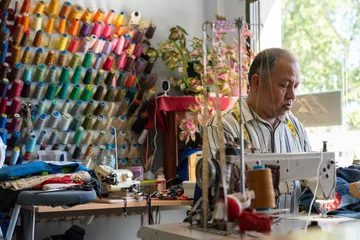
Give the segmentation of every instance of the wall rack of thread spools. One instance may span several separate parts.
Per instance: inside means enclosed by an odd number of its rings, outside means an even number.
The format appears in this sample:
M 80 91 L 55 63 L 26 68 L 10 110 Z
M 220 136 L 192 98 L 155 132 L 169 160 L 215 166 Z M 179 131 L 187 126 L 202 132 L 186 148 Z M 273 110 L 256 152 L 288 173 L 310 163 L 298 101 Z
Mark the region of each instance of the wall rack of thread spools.
M 144 128 L 148 119 L 149 100 L 156 95 L 155 85 L 158 76 L 151 72 L 155 59 L 154 50 L 149 42 L 154 34 L 156 26 L 139 18 L 140 12 L 136 11 L 127 17 L 123 11 L 117 14 L 113 9 L 108 12 L 101 8 L 96 11 L 82 6 L 56 0 L 33 2 L 29 0 L 24 0 L 21 4 L 20 10 L 8 8 L 12 5 L 11 0 L 0 0 L 1 15 L 0 30 L 0 136 L 7 145 L 8 164 L 16 164 L 24 160 L 32 160 L 37 158 L 36 150 L 63 150 L 67 152 L 70 159 L 81 159 L 96 152 L 98 146 L 108 144 L 118 148 L 119 166 L 140 165 L 142 148 L 147 132 Z M 117 146 L 115 146 L 115 129 L 117 134 Z

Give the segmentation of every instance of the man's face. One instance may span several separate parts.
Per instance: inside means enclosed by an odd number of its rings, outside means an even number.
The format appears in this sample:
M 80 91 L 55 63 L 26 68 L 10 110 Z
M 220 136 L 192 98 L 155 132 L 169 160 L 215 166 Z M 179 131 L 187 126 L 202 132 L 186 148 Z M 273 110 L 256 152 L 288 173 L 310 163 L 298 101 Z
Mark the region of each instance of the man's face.
M 284 58 L 280 58 L 277 62 L 274 68 L 270 72 L 269 78 L 265 81 L 261 81 L 258 90 L 258 106 L 263 113 L 268 117 L 273 118 L 281 117 L 285 115 L 291 108 L 295 100 L 295 91 L 299 84 L 299 69 L 297 63 L 291 62 Z

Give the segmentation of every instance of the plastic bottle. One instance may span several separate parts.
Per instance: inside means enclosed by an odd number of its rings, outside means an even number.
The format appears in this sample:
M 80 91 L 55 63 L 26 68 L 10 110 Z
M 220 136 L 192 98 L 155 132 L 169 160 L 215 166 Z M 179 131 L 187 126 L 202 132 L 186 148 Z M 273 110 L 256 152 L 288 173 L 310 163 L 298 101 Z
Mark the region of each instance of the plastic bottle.
M 108 161 L 108 157 L 105 151 L 105 147 L 106 146 L 102 145 L 100 147 L 100 153 L 98 155 L 97 160 L 97 164 L 100 165 L 107 165 Z
M 107 165 L 114 169 L 115 167 L 115 162 L 116 158 L 114 153 L 112 149 L 113 149 L 111 145 L 106 145 L 107 154 L 108 158 L 108 162 Z
M 165 177 L 163 173 L 159 173 L 157 176 L 156 182 L 157 184 L 157 191 L 160 192 L 164 191 L 166 188 L 166 181 Z

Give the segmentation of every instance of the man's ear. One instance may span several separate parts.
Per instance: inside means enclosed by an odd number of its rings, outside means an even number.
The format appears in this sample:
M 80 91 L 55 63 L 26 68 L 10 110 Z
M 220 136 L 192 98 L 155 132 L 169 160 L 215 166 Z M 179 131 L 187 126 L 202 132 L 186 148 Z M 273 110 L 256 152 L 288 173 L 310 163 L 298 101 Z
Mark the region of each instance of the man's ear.
M 251 80 L 251 88 L 257 93 L 259 91 L 260 85 L 260 76 L 257 74 L 253 74 Z

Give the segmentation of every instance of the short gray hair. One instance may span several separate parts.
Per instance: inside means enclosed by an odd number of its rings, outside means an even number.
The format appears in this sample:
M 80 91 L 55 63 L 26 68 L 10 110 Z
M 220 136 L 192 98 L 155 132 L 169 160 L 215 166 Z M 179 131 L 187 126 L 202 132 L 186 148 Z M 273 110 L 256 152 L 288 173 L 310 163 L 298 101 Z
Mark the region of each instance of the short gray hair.
M 297 62 L 294 56 L 287 50 L 280 48 L 270 48 L 262 51 L 257 54 L 255 58 L 250 67 L 249 73 L 248 75 L 248 79 L 250 87 L 251 87 L 251 80 L 253 75 L 255 74 L 259 74 L 261 78 L 265 81 L 269 75 L 271 70 L 275 67 L 276 63 L 282 58 L 285 58 L 291 62 L 295 63 Z

